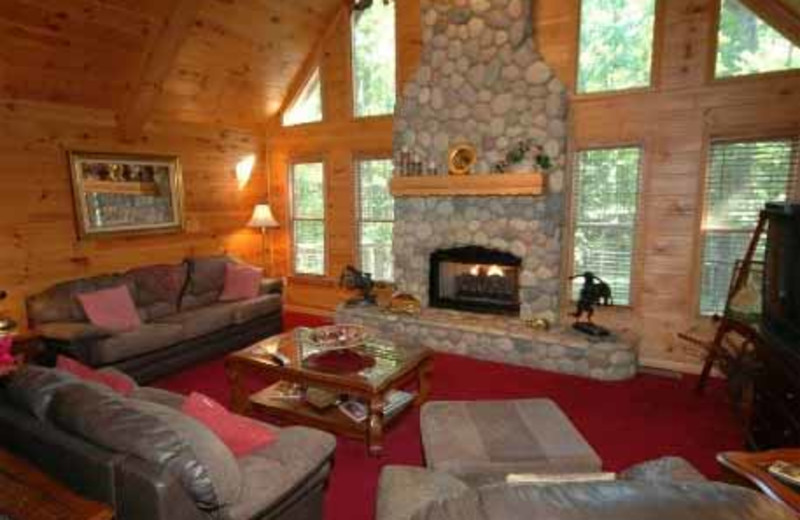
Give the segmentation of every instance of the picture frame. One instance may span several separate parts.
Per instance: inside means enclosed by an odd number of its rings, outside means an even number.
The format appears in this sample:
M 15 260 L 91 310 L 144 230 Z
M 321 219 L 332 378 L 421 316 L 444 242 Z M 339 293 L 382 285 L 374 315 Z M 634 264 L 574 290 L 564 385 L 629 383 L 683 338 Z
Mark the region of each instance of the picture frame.
M 169 155 L 127 154 L 69 151 L 68 157 L 72 183 L 77 229 L 79 239 L 89 239 L 161 233 L 180 233 L 184 228 L 183 185 L 181 165 L 178 157 Z

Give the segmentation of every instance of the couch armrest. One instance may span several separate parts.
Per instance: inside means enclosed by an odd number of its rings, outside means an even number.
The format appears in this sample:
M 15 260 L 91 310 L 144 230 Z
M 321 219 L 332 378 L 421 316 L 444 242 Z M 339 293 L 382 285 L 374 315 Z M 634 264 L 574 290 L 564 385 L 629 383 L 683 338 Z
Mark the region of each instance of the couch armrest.
M 283 290 L 283 282 L 281 278 L 263 278 L 260 285 L 259 293 L 260 295 L 275 294 L 282 294 Z
M 411 520 L 417 512 L 421 511 L 434 502 L 438 502 L 451 498 L 464 496 L 470 493 L 470 488 L 461 480 L 447 473 L 434 471 L 424 468 L 405 466 L 385 466 L 380 474 L 376 507 L 376 520 Z
M 623 480 L 643 481 L 652 482 L 703 482 L 707 480 L 691 463 L 680 457 L 662 457 L 637 464 L 620 473 L 619 478 Z
M 51 322 L 37 326 L 35 332 L 45 339 L 50 339 L 70 343 L 87 340 L 95 340 L 113 336 L 114 332 L 91 324 L 92 323 L 78 322 Z
M 183 520 L 206 519 L 210 517 L 197 507 L 192 498 L 183 487 L 178 473 L 168 469 L 158 470 L 155 466 L 131 456 L 118 466 L 115 476 L 115 518 L 125 518 L 146 520 L 168 520 L 179 519 Z

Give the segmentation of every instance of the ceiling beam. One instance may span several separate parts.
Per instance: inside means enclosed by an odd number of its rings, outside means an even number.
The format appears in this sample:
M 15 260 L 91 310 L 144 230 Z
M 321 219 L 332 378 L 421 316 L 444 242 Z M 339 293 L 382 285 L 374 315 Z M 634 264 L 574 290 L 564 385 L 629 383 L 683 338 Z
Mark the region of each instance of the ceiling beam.
M 174 0 L 172 9 L 155 36 L 151 41 L 141 68 L 134 84 L 121 109 L 118 113 L 118 129 L 122 139 L 128 141 L 138 139 L 154 107 L 163 85 L 174 64 L 180 49 L 187 38 L 196 19 L 202 0 Z
M 796 45 L 800 46 L 800 17 L 795 9 L 792 8 L 786 0 L 740 0 L 746 7 Z

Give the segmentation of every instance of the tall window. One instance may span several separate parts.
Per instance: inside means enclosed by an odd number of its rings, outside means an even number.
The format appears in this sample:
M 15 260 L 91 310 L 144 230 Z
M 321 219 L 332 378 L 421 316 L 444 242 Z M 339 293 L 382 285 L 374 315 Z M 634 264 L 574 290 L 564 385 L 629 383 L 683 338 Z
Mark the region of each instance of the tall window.
M 629 305 L 631 300 L 631 281 L 638 199 L 641 156 L 641 149 L 637 147 L 587 150 L 578 153 L 574 190 L 574 275 L 589 271 L 601 278 L 610 285 L 615 305 Z M 573 293 L 576 298 L 582 283 L 578 278 L 573 285 Z
M 392 245 L 394 218 L 394 202 L 389 190 L 389 183 L 393 168 L 391 159 L 381 159 L 379 160 L 361 160 L 357 162 L 359 218 L 359 238 L 360 260 L 362 270 L 372 273 L 374 279 L 389 281 L 393 280 L 393 268 Z
M 716 67 L 716 77 L 725 77 L 795 69 L 800 68 L 800 48 L 770 26 L 737 0 L 722 0 L 721 6 Z
M 743 258 L 758 220 L 759 213 L 767 202 L 786 200 L 797 171 L 797 139 L 792 139 L 765 140 L 711 143 L 705 193 L 705 206 L 702 230 L 703 244 L 702 279 L 700 309 L 703 315 L 723 312 L 736 260 Z M 759 252 L 759 258 L 763 258 L 763 248 Z
M 650 86 L 651 80 L 655 11 L 655 0 L 583 0 L 581 10 L 579 67 L 578 74 L 578 92 L 587 93 L 618 90 Z
M 353 13 L 352 30 L 352 46 L 354 109 L 356 117 L 373 116 L 394 113 L 396 84 L 395 23 L 395 6 L 393 1 L 375 0 L 371 7 L 363 11 Z
M 292 207 L 293 256 L 294 273 L 301 274 L 325 275 L 325 223 L 324 194 L 324 165 L 320 161 L 312 163 L 295 163 L 291 169 Z
M 323 116 L 322 111 L 322 102 L 320 76 L 320 71 L 318 67 L 309 78 L 296 98 L 283 114 L 282 123 L 285 126 L 289 126 L 322 121 Z

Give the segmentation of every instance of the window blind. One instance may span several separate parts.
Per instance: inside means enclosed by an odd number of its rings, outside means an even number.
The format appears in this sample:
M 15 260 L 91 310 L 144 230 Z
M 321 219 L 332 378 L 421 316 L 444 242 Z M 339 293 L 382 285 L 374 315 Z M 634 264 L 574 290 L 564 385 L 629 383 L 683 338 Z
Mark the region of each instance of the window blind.
M 293 263 L 295 273 L 302 274 L 325 275 L 325 220 L 324 197 L 324 163 L 316 163 L 299 163 L 292 166 L 291 176 L 292 194 Z
M 784 201 L 793 190 L 792 184 L 797 181 L 798 138 L 777 139 L 740 141 L 718 141 L 711 144 L 707 168 L 703 225 L 702 281 L 700 299 L 700 312 L 705 315 L 723 312 L 735 263 L 743 257 L 759 218 L 759 213 L 767 202 Z M 763 244 L 759 244 L 756 260 L 763 260 Z
M 611 288 L 615 304 L 628 305 L 631 300 L 631 278 L 638 204 L 641 150 L 638 146 L 621 148 L 589 150 L 578 152 L 573 192 L 574 202 L 574 275 L 590 271 L 604 280 Z M 573 284 L 573 297 L 577 298 L 582 282 L 579 278 Z
M 389 190 L 389 183 L 393 174 L 393 164 L 391 159 L 373 159 L 357 161 L 358 184 L 358 200 L 360 265 L 363 270 L 372 274 L 374 279 L 384 281 L 393 281 L 393 262 L 392 249 L 394 218 L 394 201 Z

